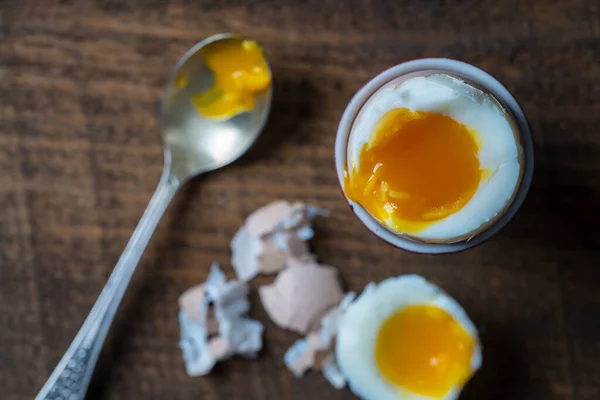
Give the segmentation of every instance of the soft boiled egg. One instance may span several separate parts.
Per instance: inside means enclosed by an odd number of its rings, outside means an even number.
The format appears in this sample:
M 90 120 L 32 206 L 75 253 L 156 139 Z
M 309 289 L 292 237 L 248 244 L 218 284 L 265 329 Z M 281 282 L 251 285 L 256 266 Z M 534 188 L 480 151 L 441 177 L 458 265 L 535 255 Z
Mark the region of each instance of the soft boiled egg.
M 426 242 L 451 243 L 470 238 L 480 232 L 502 216 L 516 194 L 522 174 L 522 153 L 518 130 L 512 118 L 492 95 L 457 78 L 441 73 L 425 76 L 417 76 L 384 86 L 369 99 L 359 114 L 350 132 L 344 187 L 345 196 L 363 207 L 382 224 L 395 233 Z
M 480 366 L 482 359 L 477 330 L 461 306 L 439 288 L 417 275 L 406 275 L 388 279 L 378 284 L 369 284 L 358 299 L 347 308 L 340 322 L 336 344 L 336 357 L 340 368 L 353 392 L 365 400 L 423 400 L 434 399 L 451 400 L 457 398 L 463 386 Z

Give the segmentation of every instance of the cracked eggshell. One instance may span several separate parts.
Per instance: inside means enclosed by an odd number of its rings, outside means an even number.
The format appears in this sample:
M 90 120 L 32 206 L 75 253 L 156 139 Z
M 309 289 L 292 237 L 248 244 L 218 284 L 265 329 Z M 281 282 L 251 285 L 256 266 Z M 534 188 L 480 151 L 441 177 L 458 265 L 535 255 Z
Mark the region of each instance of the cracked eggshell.
M 259 321 L 244 317 L 250 306 L 247 298 L 248 288 L 245 283 L 233 280 L 229 282 L 217 263 L 213 263 L 207 281 L 202 285 L 195 286 L 183 294 L 179 301 L 182 309 L 179 314 L 179 318 L 181 329 L 181 338 L 180 343 L 187 373 L 191 376 L 205 375 L 210 372 L 215 363 L 236 354 L 251 358 L 256 356 L 262 347 L 262 339 L 263 327 Z M 195 319 L 188 318 L 188 313 L 192 314 Z
M 284 362 L 288 368 L 293 372 L 296 377 L 302 377 L 309 369 L 322 370 L 323 374 L 328 376 L 334 380 L 334 386 L 339 386 L 340 381 L 337 377 L 335 368 L 331 364 L 336 360 L 331 358 L 335 342 L 339 327 L 340 320 L 349 304 L 353 301 L 356 296 L 354 292 L 349 292 L 344 297 L 339 304 L 329 309 L 321 319 L 321 324 L 319 329 L 311 332 L 305 337 L 296 341 L 288 350 L 284 357 Z
M 242 281 L 246 282 L 252 279 L 258 274 L 259 270 L 258 257 L 262 250 L 262 244 L 259 237 L 251 235 L 247 227 L 243 226 L 235 235 L 230 245 L 231 251 L 232 253 L 231 262 L 238 278 Z
M 186 315 L 184 311 L 179 311 L 179 319 L 181 330 L 181 336 L 179 344 L 182 351 L 183 357 L 185 364 L 186 371 L 189 376 L 199 376 L 207 374 L 212 369 L 216 362 L 216 359 L 207 348 L 207 333 L 205 327 L 200 323 L 189 319 Z
M 202 323 L 206 320 L 208 305 L 206 296 L 206 292 L 203 285 L 197 285 L 185 291 L 179 298 L 178 302 L 179 306 L 190 320 Z
M 209 341 L 207 346 L 208 350 L 217 361 L 224 359 L 229 357 L 233 352 L 229 343 L 224 337 L 220 336 L 213 338 Z
M 262 304 L 272 320 L 279 326 L 304 334 L 315 324 L 324 313 L 339 302 L 343 295 L 337 272 L 333 267 L 310 264 L 300 265 L 296 264 L 287 268 L 279 273 L 274 283 L 260 287 L 259 292 Z
M 264 274 L 274 274 L 282 270 L 286 265 L 288 259 L 288 255 L 274 246 L 269 242 L 269 241 L 262 239 L 262 247 L 263 251 L 258 257 L 258 267 L 259 273 Z
M 334 354 L 330 353 L 325 359 L 322 364 L 322 373 L 326 380 L 334 387 L 339 390 L 345 387 L 346 383 L 346 378 L 340 369 L 336 361 Z
M 258 273 L 272 274 L 280 271 L 293 262 L 307 262 L 315 259 L 306 241 L 314 236 L 314 232 L 309 222 L 317 216 L 329 214 L 327 210 L 305 205 L 299 202 L 292 204 L 286 201 L 280 200 L 269 204 L 257 210 L 248 217 L 244 226 L 238 230 L 231 243 L 232 259 L 232 264 L 239 279 L 243 281 L 248 281 L 254 278 Z
M 257 210 L 248 217 L 246 221 L 246 226 L 250 235 L 258 237 L 272 232 L 279 223 L 292 215 L 294 211 L 294 206 L 288 202 L 283 200 L 281 200 L 269 204 Z

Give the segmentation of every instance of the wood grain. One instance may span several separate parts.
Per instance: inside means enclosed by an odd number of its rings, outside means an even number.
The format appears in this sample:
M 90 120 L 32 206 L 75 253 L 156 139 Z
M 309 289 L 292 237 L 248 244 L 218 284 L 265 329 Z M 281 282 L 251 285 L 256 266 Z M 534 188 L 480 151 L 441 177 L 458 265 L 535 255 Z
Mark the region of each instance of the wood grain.
M 396 274 L 417 272 L 440 284 L 462 303 L 482 332 L 484 367 L 464 391 L 463 399 L 597 400 L 600 396 L 600 42 L 600 10 L 597 2 L 584 0 L 536 1 L 441 1 L 233 0 L 196 1 L 128 0 L 3 1 L 2 6 L 2 44 L 0 48 L 0 302 L 0 391 L 4 400 L 32 399 L 67 347 L 93 303 L 143 211 L 158 180 L 162 162 L 157 107 L 166 76 L 179 57 L 196 42 L 213 33 L 232 30 L 256 39 L 265 46 L 276 76 L 273 114 L 259 143 L 238 163 L 190 183 L 169 209 L 140 265 L 101 359 L 89 394 L 90 399 L 352 399 L 350 391 L 335 391 L 316 373 L 298 381 L 283 367 L 282 354 L 297 337 L 270 324 L 254 293 L 252 315 L 266 323 L 265 351 L 257 363 L 236 359 L 219 366 L 209 378 L 187 378 L 178 348 L 177 297 L 185 289 L 204 280 L 211 260 L 223 262 L 230 276 L 228 242 L 249 212 L 274 199 L 302 200 L 332 209 L 332 217 L 318 221 L 314 247 L 323 262 L 339 267 L 347 288 L 354 290 Z M 524 107 L 534 131 L 537 152 L 534 184 L 525 205 L 513 222 L 488 243 L 461 254 L 440 257 L 412 255 L 389 247 L 372 236 L 352 215 L 338 190 L 333 163 L 334 134 L 341 114 L 354 92 L 379 71 L 403 61 L 426 56 L 456 57 L 485 69 L 504 82 Z

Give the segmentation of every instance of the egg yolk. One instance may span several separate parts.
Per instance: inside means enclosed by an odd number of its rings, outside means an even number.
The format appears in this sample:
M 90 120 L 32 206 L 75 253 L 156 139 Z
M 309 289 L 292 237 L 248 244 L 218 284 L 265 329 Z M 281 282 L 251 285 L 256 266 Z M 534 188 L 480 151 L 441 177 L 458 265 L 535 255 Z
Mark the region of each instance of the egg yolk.
M 212 87 L 207 91 L 193 96 L 192 101 L 200 113 L 207 118 L 218 119 L 228 118 L 253 108 L 255 95 L 268 88 L 271 83 L 271 75 L 262 50 L 256 42 L 252 41 L 227 40 L 213 43 L 202 50 L 207 67 L 214 73 L 215 81 Z
M 394 314 L 384 322 L 378 333 L 375 352 L 376 363 L 382 376 L 394 386 L 421 395 L 437 398 L 442 397 L 456 385 L 462 385 L 470 378 L 471 372 L 470 367 L 474 344 L 470 335 L 449 313 L 435 306 L 425 305 L 413 305 L 405 308 Z
M 436 113 L 397 108 L 386 113 L 377 123 L 368 143 L 364 144 L 359 155 L 358 165 L 345 174 L 344 190 L 347 197 L 363 206 L 373 216 L 383 222 L 390 219 L 394 227 L 403 232 L 419 232 L 427 226 L 460 210 L 471 198 L 476 191 L 482 176 L 479 160 L 476 133 L 450 117 Z

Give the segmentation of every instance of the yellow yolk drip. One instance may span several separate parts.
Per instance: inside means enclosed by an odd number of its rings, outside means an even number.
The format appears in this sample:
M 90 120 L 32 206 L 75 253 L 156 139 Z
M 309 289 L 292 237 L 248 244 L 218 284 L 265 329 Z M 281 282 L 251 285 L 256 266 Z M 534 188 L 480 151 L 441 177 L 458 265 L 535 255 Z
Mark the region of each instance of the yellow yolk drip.
M 207 118 L 218 119 L 228 118 L 245 111 L 251 110 L 254 105 L 254 98 L 256 94 L 268 88 L 271 83 L 271 76 L 262 50 L 256 42 L 252 41 L 227 40 L 214 43 L 202 50 L 207 67 L 214 73 L 215 81 L 212 87 L 207 91 L 193 96 L 192 101 L 200 113 Z
M 478 156 L 478 146 L 475 133 L 450 117 L 435 113 L 398 108 L 388 112 L 377 123 L 369 141 L 361 148 L 358 163 L 350 173 L 346 172 L 344 190 L 347 197 L 365 207 L 371 215 L 383 222 L 391 218 L 394 227 L 401 231 L 411 233 L 420 231 L 429 225 L 461 209 L 475 193 L 482 178 Z
M 443 396 L 456 385 L 463 385 L 471 376 L 470 364 L 474 348 L 473 340 L 467 331 L 447 312 L 435 306 L 425 305 L 414 305 L 405 308 L 391 316 L 381 327 L 377 339 L 375 353 L 375 361 L 383 377 L 396 387 L 422 395 L 438 398 Z

